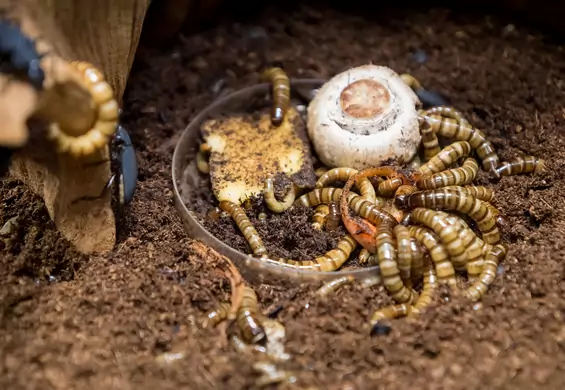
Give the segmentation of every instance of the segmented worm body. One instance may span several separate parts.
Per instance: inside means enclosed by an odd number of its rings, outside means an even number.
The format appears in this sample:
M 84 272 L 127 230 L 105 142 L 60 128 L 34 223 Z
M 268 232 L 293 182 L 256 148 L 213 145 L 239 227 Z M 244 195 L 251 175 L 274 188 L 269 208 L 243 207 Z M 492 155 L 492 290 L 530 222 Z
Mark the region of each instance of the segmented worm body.
M 433 210 L 422 208 L 414 208 L 411 213 L 411 217 L 414 222 L 424 225 L 433 230 L 436 235 L 440 237 L 441 243 L 445 248 L 451 259 L 452 266 L 457 269 L 457 268 L 461 269 L 467 264 L 468 258 L 465 246 L 464 246 L 456 228 L 446 220 L 445 216 Z
M 319 204 L 315 209 L 314 216 L 313 214 L 312 221 L 312 225 L 313 229 L 321 231 L 325 225 L 326 221 L 326 217 L 327 217 L 330 211 L 329 210 L 329 206 L 326 204 Z
M 226 320 L 229 314 L 231 307 L 230 302 L 221 302 L 216 309 L 209 312 L 206 316 L 206 320 L 203 325 L 203 327 L 214 327 L 221 323 L 222 321 Z
M 274 189 L 274 183 L 273 178 L 268 177 L 265 182 L 264 199 L 267 206 L 270 210 L 276 213 L 281 213 L 285 211 L 290 208 L 295 200 L 296 194 L 296 189 L 293 183 L 291 183 L 290 188 L 288 192 L 285 196 L 282 202 L 277 200 L 275 196 Z
M 296 260 L 280 258 L 281 259 L 272 259 L 264 257 L 261 260 L 267 263 L 276 264 L 286 267 L 296 269 L 309 270 L 323 272 L 332 272 L 338 269 L 347 261 L 357 244 L 355 240 L 349 235 L 347 234 L 338 242 L 337 247 L 327 252 L 327 253 L 312 260 Z
M 433 157 L 419 168 L 419 171 L 425 176 L 429 176 L 444 171 L 460 159 L 469 155 L 472 149 L 470 144 L 465 141 L 459 141 L 451 144 L 442 149 L 438 154 Z
M 433 175 L 421 177 L 416 183 L 419 188 L 424 190 L 433 189 L 450 186 L 462 186 L 471 183 L 476 177 L 479 170 L 479 166 L 476 160 L 470 157 L 466 159 L 461 167 L 447 170 L 433 174 Z
M 495 280 L 499 263 L 503 261 L 507 254 L 508 248 L 506 245 L 501 243 L 494 246 L 488 253 L 485 258 L 482 271 L 477 281 L 466 290 L 464 291 L 464 295 L 473 301 L 477 301 L 481 299 Z
M 338 278 L 334 279 L 322 285 L 316 292 L 317 296 L 326 297 L 336 292 L 340 288 L 355 281 L 355 277 L 349 275 Z
M 249 244 L 254 255 L 259 256 L 265 255 L 267 251 L 261 238 L 242 208 L 233 202 L 229 201 L 222 201 L 219 205 L 220 208 L 230 214 L 230 215 Z
M 290 81 L 283 69 L 276 67 L 266 69 L 261 76 L 261 80 L 271 82 L 272 86 L 272 91 L 273 105 L 271 115 L 271 121 L 275 126 L 279 126 L 282 122 L 290 104 Z
M 334 168 L 327 171 L 319 177 L 316 183 L 316 188 L 324 188 L 337 181 L 346 182 L 353 176 L 359 172 L 357 170 L 350 168 Z M 358 183 L 356 183 L 361 196 L 370 201 L 373 201 L 379 203 L 376 198 L 375 188 L 367 178 L 360 178 Z
M 463 192 L 485 202 L 491 202 L 494 198 L 494 190 L 483 186 L 445 186 L 444 189 L 459 191 Z
M 412 316 L 421 314 L 426 307 L 433 303 L 435 293 L 438 287 L 438 281 L 433 264 L 428 260 L 426 263 L 425 271 L 423 277 L 423 287 L 422 292 L 414 305 L 407 303 L 392 305 L 375 311 L 371 317 L 370 322 L 373 326 L 371 333 L 371 335 L 378 333 L 374 330 L 382 321 L 395 319 L 406 316 Z
M 490 141 L 486 139 L 484 133 L 468 124 L 459 124 L 457 120 L 434 114 L 429 115 L 424 113 L 419 115 L 430 124 L 435 133 L 441 136 L 454 139 L 458 141 L 467 141 L 470 145 L 476 151 L 477 155 L 481 161 L 485 171 L 491 172 L 500 165 L 500 160 L 495 151 L 494 147 Z
M 545 161 L 541 159 L 534 156 L 522 156 L 503 163 L 495 170 L 495 174 L 499 177 L 502 176 L 507 176 L 520 174 L 527 173 L 537 173 L 542 171 L 545 167 Z
M 338 204 L 334 202 L 331 202 L 328 207 L 329 211 L 326 217 L 326 230 L 330 231 L 338 228 L 341 221 L 341 216 Z
M 263 316 L 260 311 L 257 296 L 254 290 L 248 286 L 244 286 L 241 304 L 237 311 L 236 320 L 238 327 L 241 331 L 243 340 L 250 344 L 264 343 L 267 337 L 265 331 L 261 325 L 260 320 Z
M 400 277 L 404 284 L 409 287 L 411 286 L 411 282 L 412 254 L 412 239 L 409 231 L 407 227 L 399 224 L 393 228 L 393 233 L 396 238 L 396 242 L 399 273 Z
M 490 210 L 483 201 L 460 191 L 454 190 L 438 189 L 416 192 L 406 197 L 404 204 L 397 204 L 397 207 L 414 208 L 418 207 L 456 211 L 469 215 L 476 223 L 483 236 L 483 240 L 489 244 L 497 244 L 500 240 L 500 233 L 495 218 Z
M 86 62 L 72 62 L 71 64 L 81 75 L 86 88 L 89 92 L 97 109 L 95 122 L 91 129 L 84 134 L 79 136 L 70 135 L 66 130 L 62 128 L 56 123 L 51 123 L 49 127 L 49 137 L 54 140 L 57 145 L 58 151 L 62 153 L 69 153 L 76 157 L 80 157 L 89 155 L 105 147 L 117 129 L 119 113 L 119 107 L 111 87 L 105 80 L 103 75 L 91 64 Z
M 423 147 L 424 159 L 427 161 L 439 153 L 441 149 L 439 145 L 439 141 L 430 124 L 425 120 L 420 117 L 418 117 L 421 136 L 421 142 Z
M 419 110 L 420 118 L 422 118 L 422 115 L 436 115 L 455 120 L 459 125 L 466 126 L 470 126 L 469 122 L 460 111 L 457 110 L 452 107 L 446 106 L 439 106 L 435 107 L 432 107 L 428 109 L 424 110 Z
M 440 239 L 432 230 L 424 227 L 410 226 L 409 230 L 412 237 L 425 247 L 427 252 L 434 264 L 438 278 L 443 282 L 447 283 L 451 288 L 456 288 L 455 270 L 450 260 L 449 255 L 444 246 L 441 244 Z

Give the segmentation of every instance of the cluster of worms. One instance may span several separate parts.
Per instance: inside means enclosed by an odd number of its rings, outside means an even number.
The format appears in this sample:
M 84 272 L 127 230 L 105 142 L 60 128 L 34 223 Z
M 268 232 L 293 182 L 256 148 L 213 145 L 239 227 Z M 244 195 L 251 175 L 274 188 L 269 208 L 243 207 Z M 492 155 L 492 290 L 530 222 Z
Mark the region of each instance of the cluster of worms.
M 473 301 L 480 300 L 494 281 L 499 263 L 506 257 L 508 248 L 501 240 L 500 227 L 504 225 L 504 219 L 493 203 L 494 191 L 490 188 L 473 184 L 482 166 L 483 170 L 498 179 L 504 176 L 538 172 L 544 169 L 544 160 L 531 156 L 524 156 L 502 162 L 484 133 L 471 125 L 461 112 L 446 106 L 437 106 L 418 110 L 422 150 L 418 167 L 382 166 L 360 170 L 344 167 L 319 172 L 315 189 L 298 197 L 294 188 L 280 202 L 275 198 L 271 179 L 266 179 L 264 196 L 265 203 L 272 212 L 280 213 L 295 205 L 316 208 L 311 227 L 318 230 L 331 230 L 343 225 L 347 231 L 334 248 L 313 260 L 271 259 L 260 236 L 253 226 L 242 207 L 232 202 L 222 201 L 218 207 L 230 215 L 250 246 L 252 254 L 264 262 L 297 269 L 327 272 L 337 271 L 344 265 L 358 246 L 363 247 L 359 253 L 359 262 L 378 267 L 383 285 L 396 304 L 376 311 L 371 318 L 373 332 L 378 332 L 378 325 L 384 320 L 419 314 L 430 305 L 440 283 L 446 283 L 454 294 L 461 294 Z M 273 82 L 273 123 L 281 119 L 289 102 L 288 80 L 280 68 L 265 72 L 265 78 Z M 323 287 L 325 294 L 354 281 L 352 277 L 341 277 Z M 456 278 L 457 273 L 466 274 L 470 283 L 466 289 L 460 291 Z M 412 88 L 422 88 L 410 74 L 401 76 Z M 449 140 L 453 143 L 442 148 L 439 139 Z M 342 188 L 331 186 L 336 183 L 346 183 Z

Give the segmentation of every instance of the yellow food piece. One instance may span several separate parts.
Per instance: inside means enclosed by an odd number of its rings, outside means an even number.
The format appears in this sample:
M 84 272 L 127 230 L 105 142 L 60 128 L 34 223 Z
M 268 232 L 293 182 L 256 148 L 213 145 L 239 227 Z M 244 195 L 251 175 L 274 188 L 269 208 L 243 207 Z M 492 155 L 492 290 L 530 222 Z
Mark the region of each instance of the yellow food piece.
M 211 148 L 209 162 L 212 190 L 218 201 L 230 201 L 241 204 L 245 199 L 263 192 L 266 178 L 285 173 L 293 183 L 300 188 L 313 188 L 316 180 L 314 173 L 312 158 L 304 123 L 296 110 L 290 107 L 280 127 L 272 126 L 269 112 L 264 112 L 259 115 L 231 115 L 225 118 L 208 120 L 202 126 L 201 130 L 204 140 Z

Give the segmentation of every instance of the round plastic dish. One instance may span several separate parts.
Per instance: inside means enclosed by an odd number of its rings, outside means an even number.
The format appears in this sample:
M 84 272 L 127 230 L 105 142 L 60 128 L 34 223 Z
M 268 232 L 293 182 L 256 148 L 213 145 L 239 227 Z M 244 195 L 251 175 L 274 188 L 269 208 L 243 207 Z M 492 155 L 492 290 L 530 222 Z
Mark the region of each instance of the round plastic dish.
M 321 272 L 289 268 L 282 265 L 268 264 L 247 254 L 234 249 L 217 238 L 200 223 L 192 210 L 186 206 L 182 196 L 183 192 L 187 192 L 201 180 L 195 164 L 195 157 L 198 147 L 199 134 L 202 123 L 215 116 L 237 111 L 244 111 L 251 112 L 261 106 L 266 108 L 269 103 L 268 97 L 270 92 L 270 84 L 259 84 L 237 91 L 214 102 L 193 119 L 184 131 L 174 151 L 172 171 L 175 199 L 175 206 L 180 214 L 185 228 L 190 237 L 200 241 L 231 259 L 238 268 L 246 280 L 260 283 L 277 284 L 289 284 L 312 282 L 334 279 L 338 277 L 351 276 L 359 280 L 380 275 L 378 267 L 361 268 L 343 271 L 329 272 Z M 295 92 L 307 91 L 301 94 L 305 96 L 311 91 L 320 87 L 326 81 L 318 79 L 303 79 L 301 80 L 291 80 L 291 90 Z

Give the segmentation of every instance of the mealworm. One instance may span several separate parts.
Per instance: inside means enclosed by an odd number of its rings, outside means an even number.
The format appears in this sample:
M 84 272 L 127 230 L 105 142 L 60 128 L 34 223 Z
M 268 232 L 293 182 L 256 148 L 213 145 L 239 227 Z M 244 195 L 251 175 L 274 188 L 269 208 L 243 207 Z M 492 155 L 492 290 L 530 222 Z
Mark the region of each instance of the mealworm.
M 316 188 L 323 188 L 328 186 L 328 185 L 337 181 L 346 182 L 349 178 L 358 173 L 358 171 L 354 169 L 350 168 L 334 168 L 327 171 L 322 175 L 319 178 L 316 183 Z M 377 202 L 376 195 L 374 188 L 368 178 L 361 178 L 357 184 L 357 188 L 359 189 L 360 195 L 370 201 Z
M 485 171 L 492 171 L 500 165 L 500 160 L 491 142 L 487 140 L 484 133 L 468 124 L 460 124 L 454 119 L 445 117 L 438 115 L 433 115 L 421 114 L 420 116 L 428 122 L 432 127 L 435 133 L 446 138 L 452 138 L 458 141 L 467 141 L 472 148 L 476 150 L 477 155 L 481 161 Z
M 353 283 L 356 279 L 354 277 L 349 275 L 334 279 L 322 285 L 316 292 L 317 296 L 324 297 L 336 292 L 340 288 L 345 285 Z
M 410 244 L 411 250 L 411 279 L 413 285 L 417 283 L 422 279 L 424 270 L 424 254 L 420 244 L 415 238 L 411 238 Z
M 392 229 L 388 225 L 384 224 L 377 227 L 376 236 L 377 259 L 379 264 L 381 275 L 384 287 L 396 302 L 401 303 L 409 303 L 414 302 L 417 298 L 417 293 L 410 288 L 407 288 L 400 277 L 400 273 L 397 261 L 396 247 Z
M 469 186 L 448 186 L 442 187 L 446 189 L 460 191 L 472 196 L 480 200 L 487 202 L 491 202 L 494 197 L 494 190 L 490 188 L 482 186 L 473 186 L 467 185 Z
M 407 287 L 411 287 L 411 281 L 410 277 L 412 264 L 412 254 L 411 237 L 408 228 L 399 224 L 393 228 L 393 233 L 396 238 L 396 242 L 399 274 L 401 279 Z
M 410 185 L 401 185 L 396 191 L 394 195 L 395 199 L 395 203 L 396 202 L 404 203 L 407 196 L 413 193 L 418 191 L 418 188 L 414 186 Z M 397 202 L 395 198 L 400 198 Z
M 507 254 L 508 248 L 506 245 L 501 243 L 494 246 L 488 253 L 485 258 L 482 271 L 478 279 L 474 284 L 464 291 L 464 295 L 473 301 L 478 301 L 485 295 L 489 288 L 495 280 L 499 263 L 503 261 Z
M 304 270 L 308 270 L 324 272 L 333 272 L 340 268 L 347 260 L 357 245 L 356 240 L 347 233 L 338 243 L 336 248 L 329 251 L 325 254 L 312 260 L 296 260 L 280 258 L 278 259 L 273 259 L 262 257 L 262 261 L 267 263 L 280 265 L 285 267 Z
M 441 215 L 445 215 L 447 222 L 454 226 L 457 230 L 468 258 L 466 264 L 456 265 L 454 263 L 454 268 L 458 271 L 462 271 L 466 270 L 469 278 L 471 280 L 481 273 L 483 258 L 483 249 L 484 243 L 462 219 L 454 215 L 442 212 Z
M 440 241 L 440 237 L 431 230 L 429 228 L 416 226 L 410 226 L 408 228 L 412 237 L 425 247 L 435 266 L 438 278 L 443 282 L 445 282 L 453 288 L 456 288 L 455 270 L 452 264 L 449 260 L 449 255 L 445 248 Z
M 406 85 L 407 85 L 412 89 L 421 89 L 423 88 L 421 84 L 416 78 L 409 74 L 400 74 L 400 77 Z
M 421 118 L 418 118 L 419 122 L 419 126 L 421 135 L 421 141 L 423 146 L 424 158 L 427 162 L 428 161 L 442 150 L 439 145 L 439 141 L 430 124 L 425 120 Z
M 264 71 L 261 76 L 261 80 L 271 82 L 272 86 L 272 94 L 273 104 L 271 114 L 271 121 L 275 126 L 279 126 L 282 122 L 290 104 L 290 81 L 287 75 L 283 69 L 276 67 L 269 68 Z
M 520 156 L 522 157 L 517 157 L 509 161 L 502 163 L 495 171 L 495 175 L 499 176 L 507 176 L 520 174 L 527 173 L 538 173 L 544 170 L 545 166 L 545 161 L 541 159 L 534 156 Z
M 329 212 L 327 216 L 326 217 L 326 231 L 330 231 L 334 230 L 338 228 L 341 221 L 341 216 L 338 204 L 334 202 L 333 202 L 329 204 Z
M 455 269 L 462 269 L 467 264 L 468 258 L 466 251 L 466 247 L 464 246 L 456 228 L 445 220 L 445 216 L 433 210 L 422 208 L 416 208 L 412 210 L 411 215 L 412 220 L 416 223 L 421 224 L 431 229 L 440 239 L 451 259 L 452 265 Z
M 198 170 L 199 171 L 204 174 L 208 174 L 210 173 L 210 169 L 209 164 L 206 158 L 203 153 L 199 151 L 196 155 L 196 166 Z
M 471 183 L 477 177 L 479 166 L 476 160 L 470 157 L 466 159 L 461 167 L 451 169 L 441 172 L 436 173 L 430 176 L 425 176 L 419 179 L 416 184 L 417 184 L 418 188 L 425 190 L 431 189 L 435 189 L 448 186 L 462 186 Z
M 115 99 L 113 90 L 105 80 L 103 75 L 91 64 L 86 62 L 72 62 L 71 64 L 81 75 L 87 89 L 91 95 L 93 102 L 97 109 L 96 116 L 96 120 L 92 128 L 84 134 L 79 136 L 69 135 L 59 124 L 54 122 L 49 125 L 49 137 L 56 142 L 59 153 L 69 153 L 76 157 L 80 157 L 92 154 L 96 151 L 106 147 L 110 139 L 117 129 L 119 113 L 119 106 Z
M 419 171 L 425 176 L 432 175 L 444 171 L 460 159 L 469 155 L 471 151 L 471 145 L 465 141 L 459 141 L 451 144 L 442 149 L 438 154 L 433 157 L 419 168 Z
M 500 233 L 494 216 L 489 208 L 485 205 L 486 203 L 472 196 L 460 191 L 451 190 L 442 189 L 421 191 L 412 194 L 406 197 L 404 204 L 396 204 L 400 208 L 412 208 L 421 207 L 433 209 L 440 209 L 448 211 L 457 211 L 466 214 L 476 222 L 485 242 L 489 244 L 497 244 L 500 240 Z
M 426 268 L 424 273 L 423 288 L 422 292 L 414 305 L 411 305 L 407 303 L 392 305 L 375 311 L 371 317 L 370 322 L 372 324 L 371 335 L 377 333 L 375 330 L 379 323 L 385 320 L 391 320 L 406 316 L 416 315 L 421 314 L 423 310 L 433 302 L 435 292 L 439 286 L 433 264 L 428 260 L 426 263 Z
M 233 202 L 229 201 L 223 201 L 218 205 L 222 210 L 228 212 L 249 244 L 254 255 L 259 256 L 265 255 L 267 251 L 259 235 L 242 208 Z
M 378 195 L 385 197 L 392 196 L 398 189 L 400 187 L 406 183 L 401 177 L 395 177 L 386 180 L 380 183 L 377 188 Z
M 244 286 L 242 299 L 236 315 L 236 321 L 245 342 L 252 344 L 265 343 L 267 336 L 259 320 L 262 315 L 260 311 L 257 296 L 254 290 L 248 286 Z
M 438 106 L 436 107 L 432 107 L 428 109 L 423 110 L 419 110 L 419 115 L 435 115 L 453 119 L 457 121 L 461 125 L 466 126 L 470 126 L 469 122 L 464 116 L 461 112 L 452 107 L 446 106 Z
M 326 221 L 326 217 L 329 213 L 329 206 L 326 204 L 321 204 L 316 207 L 314 214 L 312 218 L 313 221 L 312 224 L 313 229 L 321 231 L 325 225 Z
M 293 204 L 295 200 L 296 196 L 296 189 L 293 183 L 290 184 L 290 188 L 288 192 L 285 196 L 282 202 L 277 200 L 274 193 L 274 185 L 273 178 L 268 177 L 265 182 L 264 199 L 267 206 L 270 210 L 276 213 L 281 213 L 285 211 L 290 208 Z
M 223 321 L 227 319 L 231 308 L 231 302 L 221 302 L 217 308 L 207 313 L 206 317 L 207 317 L 203 325 L 204 328 L 211 327 L 215 327 Z

